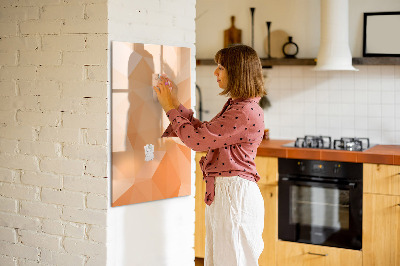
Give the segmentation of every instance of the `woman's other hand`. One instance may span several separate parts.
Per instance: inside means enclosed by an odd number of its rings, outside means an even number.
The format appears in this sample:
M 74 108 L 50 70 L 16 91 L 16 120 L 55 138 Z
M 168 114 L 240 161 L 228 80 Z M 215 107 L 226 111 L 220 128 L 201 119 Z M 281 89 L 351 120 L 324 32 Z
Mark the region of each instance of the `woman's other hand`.
M 170 87 L 168 83 L 165 79 L 161 78 L 157 85 L 152 88 L 156 92 L 158 100 L 160 104 L 166 113 L 171 109 L 175 109 L 173 101 L 173 97 L 171 93 Z

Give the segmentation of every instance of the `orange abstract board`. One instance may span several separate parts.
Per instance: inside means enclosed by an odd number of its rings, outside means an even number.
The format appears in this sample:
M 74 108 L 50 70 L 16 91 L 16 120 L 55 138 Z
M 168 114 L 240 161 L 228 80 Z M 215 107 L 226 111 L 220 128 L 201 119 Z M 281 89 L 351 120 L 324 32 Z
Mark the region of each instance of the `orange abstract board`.
M 191 103 L 190 56 L 190 48 L 148 44 L 120 42 L 112 42 L 112 77 L 111 82 L 112 114 L 111 127 L 112 144 L 112 206 L 118 206 L 183 196 L 191 195 L 191 151 L 182 142 L 179 138 L 161 138 L 162 133 L 169 126 L 169 121 L 153 93 L 152 78 L 155 74 L 166 74 L 178 87 L 178 99 L 186 108 L 190 108 Z

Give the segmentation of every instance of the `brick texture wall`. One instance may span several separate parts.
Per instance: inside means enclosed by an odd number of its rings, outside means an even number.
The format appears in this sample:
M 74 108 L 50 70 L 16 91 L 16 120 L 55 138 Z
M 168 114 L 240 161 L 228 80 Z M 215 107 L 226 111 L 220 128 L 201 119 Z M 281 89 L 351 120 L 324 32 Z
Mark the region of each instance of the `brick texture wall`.
M 0 265 L 106 265 L 106 223 L 108 200 L 106 163 L 107 159 L 107 55 L 108 43 L 107 0 L 0 0 Z

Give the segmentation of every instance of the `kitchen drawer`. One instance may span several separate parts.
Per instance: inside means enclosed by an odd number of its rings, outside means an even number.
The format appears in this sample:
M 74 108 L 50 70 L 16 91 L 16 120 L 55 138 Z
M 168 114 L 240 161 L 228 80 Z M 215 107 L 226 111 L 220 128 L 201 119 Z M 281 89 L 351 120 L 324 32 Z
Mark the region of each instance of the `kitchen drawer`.
M 264 228 L 262 236 L 264 243 L 264 249 L 259 258 L 259 266 L 267 266 L 276 265 L 276 260 L 275 256 L 276 252 L 277 235 L 277 225 L 278 221 L 277 217 L 278 197 L 278 186 L 259 185 L 260 190 L 262 194 L 264 201 L 265 214 L 264 217 Z
M 258 174 L 260 175 L 260 179 L 257 184 L 266 185 L 277 185 L 278 183 L 278 158 L 271 157 L 257 156 L 256 155 L 255 162 Z
M 373 164 L 363 164 L 363 193 L 371 193 L 391 195 L 400 195 L 400 166 L 395 165 Z
M 277 266 L 339 266 L 362 266 L 362 252 L 357 250 L 344 249 L 299 243 L 283 241 L 278 241 L 277 256 Z

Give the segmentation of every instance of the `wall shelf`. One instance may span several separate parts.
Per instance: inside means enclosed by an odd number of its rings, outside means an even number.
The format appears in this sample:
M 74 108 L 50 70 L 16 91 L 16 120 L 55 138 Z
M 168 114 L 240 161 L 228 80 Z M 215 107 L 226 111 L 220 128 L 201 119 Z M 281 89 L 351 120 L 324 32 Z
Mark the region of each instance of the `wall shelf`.
M 278 65 L 316 65 L 316 59 L 312 58 L 274 58 L 270 59 L 264 58 L 260 58 L 263 68 L 266 67 L 266 68 Z M 353 58 L 352 61 L 353 65 L 400 65 L 400 57 L 363 57 L 359 58 Z M 214 59 L 196 59 L 196 66 L 203 65 L 215 65 Z
M 400 65 L 400 57 L 362 57 L 360 58 L 353 58 L 352 63 L 353 61 L 353 65 Z

